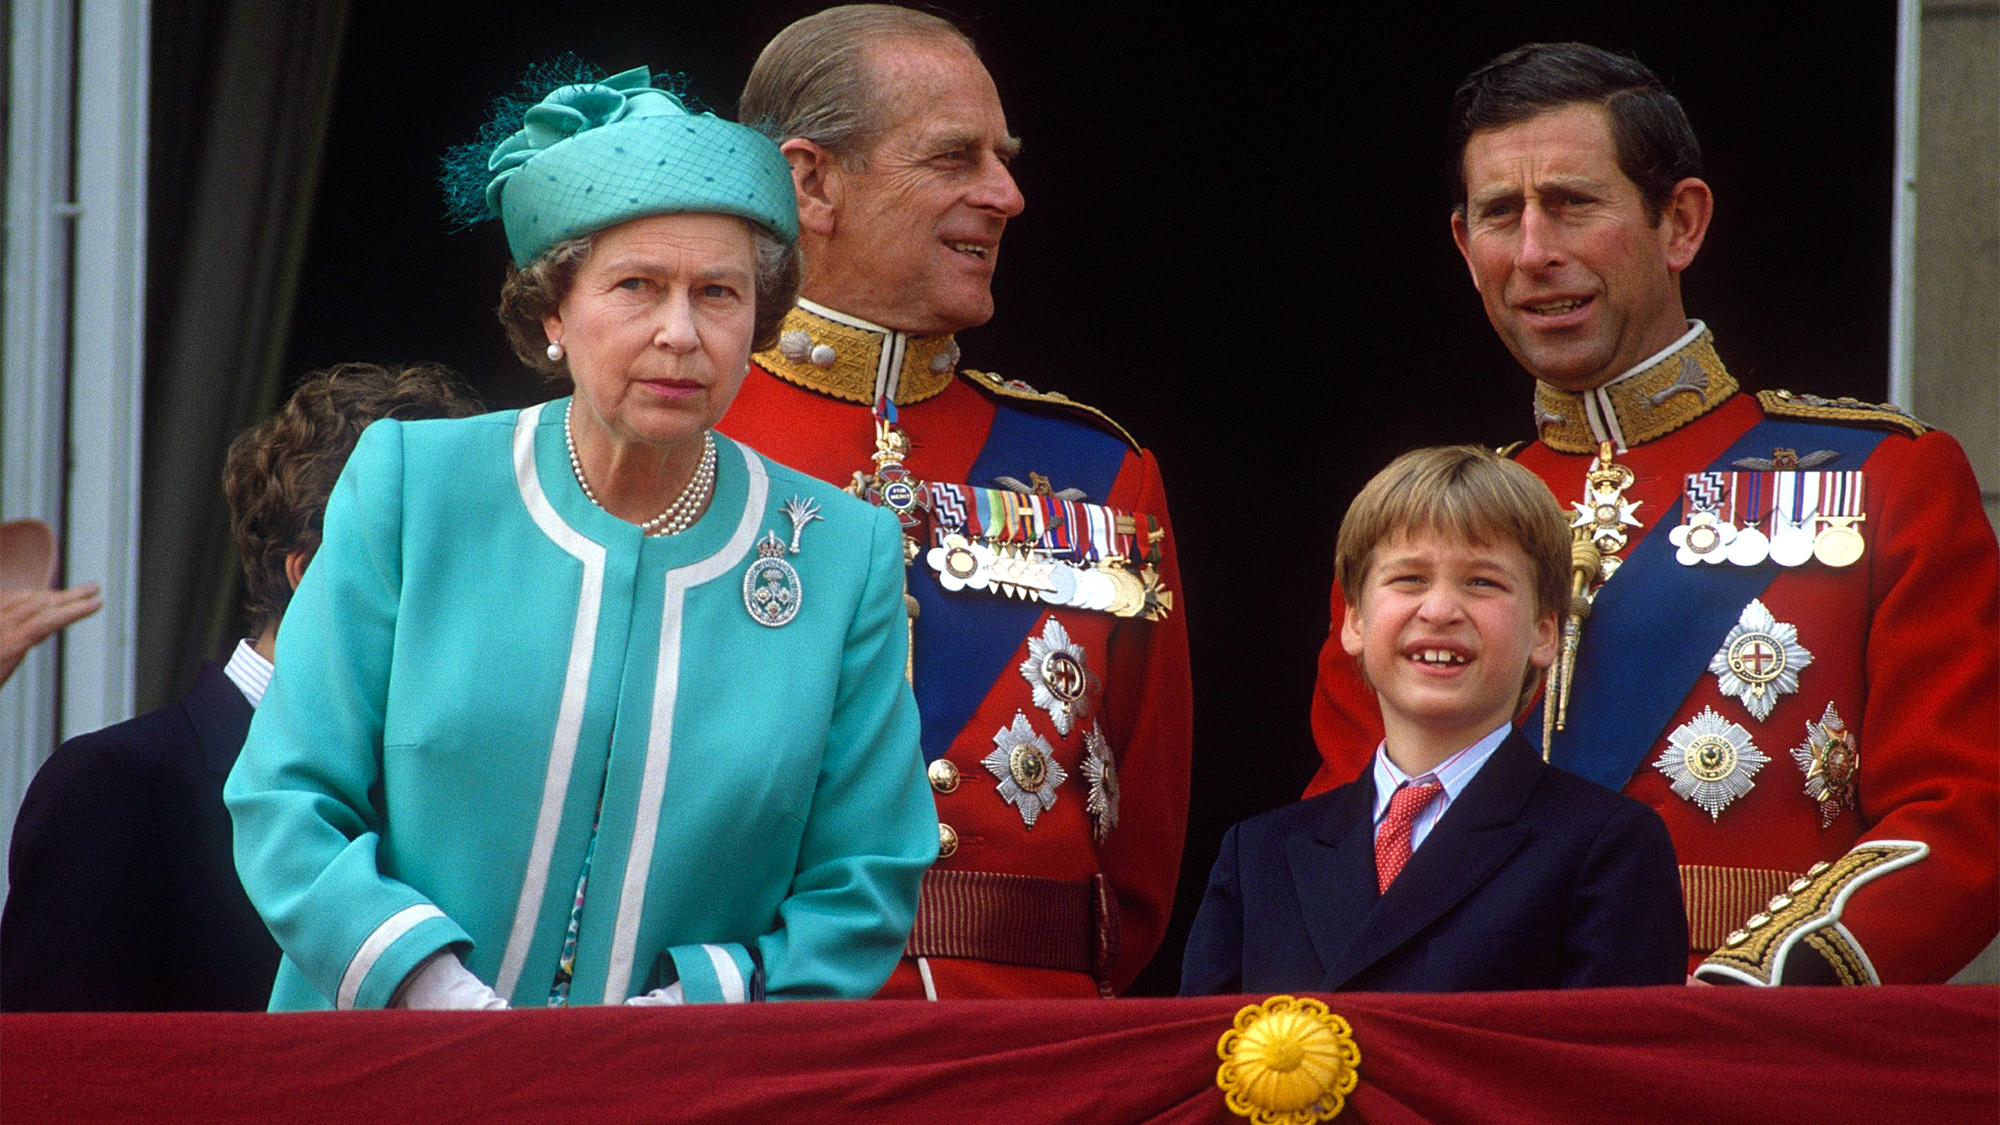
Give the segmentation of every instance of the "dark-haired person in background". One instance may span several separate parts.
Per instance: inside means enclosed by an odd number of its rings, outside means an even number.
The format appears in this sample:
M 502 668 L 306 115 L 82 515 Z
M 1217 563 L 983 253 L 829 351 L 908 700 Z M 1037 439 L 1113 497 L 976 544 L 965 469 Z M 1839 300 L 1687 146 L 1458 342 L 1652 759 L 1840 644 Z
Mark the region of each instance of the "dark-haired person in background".
M 239 641 L 227 664 L 204 663 L 189 694 L 170 706 L 64 743 L 37 772 L 18 815 L 10 858 L 11 890 L 0 925 L 0 1010 L 263 1010 L 280 953 L 238 882 L 231 850 L 231 825 L 220 794 L 271 674 L 276 635 L 288 600 L 319 543 L 322 516 L 331 489 L 363 429 L 377 418 L 465 417 L 478 409 L 444 369 L 420 364 L 396 371 L 350 362 L 306 377 L 280 412 L 239 436 L 230 448 L 222 478 L 248 590 L 252 638 Z
M 1494 329 L 1537 382 L 1533 411 L 1538 437 L 1515 455 L 1573 509 L 1572 531 L 1602 556 L 1582 569 L 1596 599 L 1581 632 L 1563 727 L 1553 735 L 1551 762 L 1652 805 L 1668 823 L 1681 868 L 1695 978 L 1716 983 L 1889 983 L 1945 980 L 1985 946 L 1996 930 L 1996 859 L 2000 850 L 2000 564 L 1970 466 L 1957 443 L 1893 408 L 1781 391 L 1741 393 L 1703 324 L 1685 317 L 1679 281 L 1701 246 L 1713 208 L 1696 138 L 1677 100 L 1637 61 L 1575 43 L 1522 46 L 1475 71 L 1458 90 L 1453 123 L 1459 170 L 1451 228 Z M 1372 701 L 1335 633 L 1323 653 L 1313 726 L 1325 762 L 1309 793 L 1351 776 L 1376 727 Z M 1522 729 L 1541 742 L 1539 712 Z

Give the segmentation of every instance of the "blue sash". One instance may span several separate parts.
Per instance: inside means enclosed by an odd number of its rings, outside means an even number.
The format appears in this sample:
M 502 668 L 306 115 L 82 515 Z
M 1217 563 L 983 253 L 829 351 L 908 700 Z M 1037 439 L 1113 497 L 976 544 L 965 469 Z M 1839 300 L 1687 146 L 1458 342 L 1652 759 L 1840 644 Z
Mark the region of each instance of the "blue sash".
M 1680 566 L 1667 533 L 1681 522 L 1684 499 L 1677 499 L 1633 548 L 1612 580 L 1602 586 L 1581 635 L 1574 680 L 1583 689 L 1572 696 L 1564 731 L 1559 731 L 1551 762 L 1610 789 L 1621 791 L 1661 738 L 1667 724 L 1694 687 L 1749 601 L 1760 596 L 1782 567 L 1769 561 L 1752 568 L 1728 564 Z M 1858 469 L 1887 433 L 1881 430 L 1767 418 L 1746 432 L 1708 467 L 1710 471 L 1728 471 L 1740 457 L 1767 457 L 1779 446 L 1806 452 L 1828 448 L 1841 454 L 1835 469 Z M 1538 704 L 1521 730 L 1539 750 L 1542 743 L 1542 704 Z
M 941 758 L 1000 678 L 1015 673 L 1012 657 L 1048 607 L 979 590 L 947 594 L 922 558 L 910 568 L 909 587 L 920 608 L 913 628 L 916 669 L 913 687 L 921 718 L 921 743 L 926 762 Z M 1093 502 L 1105 503 L 1129 447 L 1125 442 L 1088 422 L 1062 415 L 1030 413 L 1000 402 L 986 440 L 965 483 L 977 487 L 994 487 L 994 478 L 1005 474 L 1025 481 L 1031 471 L 1043 473 L 1060 488 L 1081 488 Z

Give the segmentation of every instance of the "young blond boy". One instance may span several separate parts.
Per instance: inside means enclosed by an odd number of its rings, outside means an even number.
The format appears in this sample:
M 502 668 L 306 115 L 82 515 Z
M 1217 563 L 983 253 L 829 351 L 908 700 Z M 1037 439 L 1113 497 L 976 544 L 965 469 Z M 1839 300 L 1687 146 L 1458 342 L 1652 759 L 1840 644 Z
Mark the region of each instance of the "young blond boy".
M 1182 994 L 1301 990 L 1450 991 L 1680 983 L 1684 978 L 1688 931 L 1671 843 L 1659 816 L 1642 804 L 1543 763 L 1512 725 L 1557 652 L 1559 613 L 1567 605 L 1570 537 L 1555 498 L 1532 473 L 1482 448 L 1448 447 L 1407 452 L 1375 476 L 1354 500 L 1339 531 L 1335 572 L 1347 599 L 1339 636 L 1379 698 L 1386 735 L 1369 768 L 1340 789 L 1243 821 L 1226 835 L 1183 958 Z

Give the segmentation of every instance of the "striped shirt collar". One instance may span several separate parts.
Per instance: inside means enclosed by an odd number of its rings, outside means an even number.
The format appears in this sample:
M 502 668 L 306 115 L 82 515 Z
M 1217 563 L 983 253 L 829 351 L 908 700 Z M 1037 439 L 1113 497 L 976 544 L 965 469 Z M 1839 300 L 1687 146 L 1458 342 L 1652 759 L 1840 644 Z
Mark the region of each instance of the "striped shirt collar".
M 259 705 L 272 677 L 273 664 L 254 649 L 250 641 L 241 639 L 222 671 L 240 690 L 254 710 Z
M 1378 746 L 1373 765 L 1375 789 L 1374 820 L 1379 825 L 1385 816 L 1394 791 L 1405 783 L 1424 783 L 1433 779 L 1443 785 L 1443 795 L 1434 803 L 1440 814 L 1465 788 L 1512 729 L 1512 723 L 1503 725 L 1416 779 L 1407 775 L 1388 758 L 1385 743 Z

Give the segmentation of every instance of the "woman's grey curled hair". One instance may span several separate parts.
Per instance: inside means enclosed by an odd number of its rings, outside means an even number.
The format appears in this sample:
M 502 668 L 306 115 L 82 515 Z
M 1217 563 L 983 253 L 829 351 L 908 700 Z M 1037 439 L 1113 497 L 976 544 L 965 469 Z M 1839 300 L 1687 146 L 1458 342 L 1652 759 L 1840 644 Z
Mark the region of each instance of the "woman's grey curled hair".
M 544 320 L 557 312 L 594 245 L 594 233 L 559 242 L 523 267 L 509 267 L 497 311 L 512 349 L 525 365 L 551 379 L 568 379 L 567 362 L 548 359 Z M 749 225 L 755 248 L 755 317 L 752 346 L 754 352 L 774 347 L 784 317 L 794 304 L 802 275 L 797 245 L 786 245 L 753 223 Z

